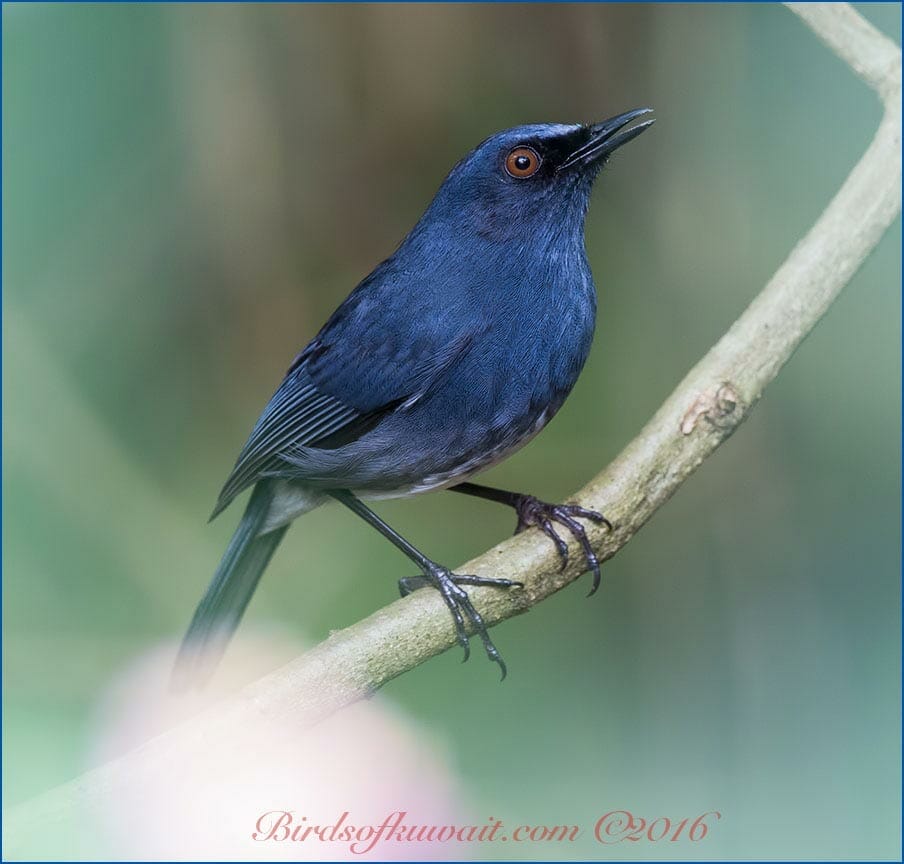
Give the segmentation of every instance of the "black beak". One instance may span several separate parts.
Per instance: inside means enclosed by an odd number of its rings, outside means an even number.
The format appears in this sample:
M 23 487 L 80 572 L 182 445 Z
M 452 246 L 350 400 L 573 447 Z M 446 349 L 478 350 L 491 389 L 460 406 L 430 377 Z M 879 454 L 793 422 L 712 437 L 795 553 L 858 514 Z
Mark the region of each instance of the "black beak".
M 563 170 L 579 163 L 586 165 L 602 162 L 615 150 L 636 137 L 653 124 L 655 120 L 651 119 L 625 129 L 634 119 L 652 112 L 650 108 L 640 108 L 618 115 L 596 124 L 589 126 L 590 138 L 562 162 L 556 170 Z

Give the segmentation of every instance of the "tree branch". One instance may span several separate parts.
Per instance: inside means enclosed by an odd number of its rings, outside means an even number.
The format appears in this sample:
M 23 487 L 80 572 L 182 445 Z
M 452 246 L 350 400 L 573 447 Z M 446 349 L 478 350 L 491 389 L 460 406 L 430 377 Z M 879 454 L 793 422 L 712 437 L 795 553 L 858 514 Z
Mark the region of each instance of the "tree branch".
M 574 496 L 581 505 L 604 511 L 616 527 L 611 533 L 596 525 L 587 531 L 602 561 L 619 551 L 696 468 L 740 425 L 762 393 L 869 254 L 901 209 L 901 52 L 847 4 L 789 4 L 791 8 L 881 97 L 886 111 L 874 139 L 823 214 L 744 313 L 686 377 L 638 435 L 611 464 Z M 380 688 L 385 683 L 456 644 L 448 610 L 435 592 L 421 591 L 381 609 L 359 623 L 335 633 L 314 649 L 242 690 L 232 698 L 127 755 L 15 809 L 7 827 L 22 839 L 37 828 L 46 833 L 78 808 L 102 802 L 140 768 L 141 776 L 168 774 L 211 735 L 288 719 L 295 725 L 313 723 Z M 554 547 L 539 531 L 530 531 L 506 541 L 460 568 L 460 572 L 524 581 L 524 590 L 472 589 L 471 598 L 489 625 L 522 613 L 576 579 L 583 571 L 576 549 L 570 567 L 561 571 Z

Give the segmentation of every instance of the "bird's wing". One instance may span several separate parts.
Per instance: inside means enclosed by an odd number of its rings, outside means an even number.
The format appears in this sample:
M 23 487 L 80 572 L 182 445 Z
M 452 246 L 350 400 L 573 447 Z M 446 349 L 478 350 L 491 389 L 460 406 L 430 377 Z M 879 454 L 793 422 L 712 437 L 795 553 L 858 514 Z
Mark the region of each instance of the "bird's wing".
M 354 409 L 319 391 L 301 367 L 289 373 L 265 408 L 240 453 L 235 465 L 220 494 L 211 519 L 219 514 L 234 497 L 278 464 L 278 454 L 290 445 L 309 443 L 335 432 L 359 417 L 359 413 Z
M 345 301 L 316 337 L 296 358 L 279 388 L 264 409 L 221 492 L 211 519 L 224 509 L 237 494 L 263 476 L 285 467 L 281 455 L 299 446 L 334 448 L 354 440 L 374 427 L 387 414 L 418 401 L 467 350 L 474 334 L 470 331 L 450 335 L 435 312 L 403 305 L 393 317 L 387 313 L 388 304 L 380 303 L 381 291 L 363 292 L 364 284 Z

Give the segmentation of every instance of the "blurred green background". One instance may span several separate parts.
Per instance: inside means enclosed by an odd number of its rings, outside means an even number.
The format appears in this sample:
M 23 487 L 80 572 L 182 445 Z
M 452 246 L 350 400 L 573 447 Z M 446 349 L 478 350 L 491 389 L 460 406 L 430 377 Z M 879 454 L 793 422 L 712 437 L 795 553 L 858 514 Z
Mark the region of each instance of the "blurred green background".
M 150 646 L 180 636 L 240 513 L 235 507 L 210 526 L 205 521 L 234 457 L 288 363 L 348 291 L 405 236 L 454 161 L 497 129 L 525 122 L 594 120 L 644 104 L 656 108 L 656 128 L 619 153 L 599 181 L 587 223 L 587 248 L 601 297 L 597 339 L 572 399 L 544 434 L 485 479 L 554 500 L 565 497 L 616 456 L 690 367 L 740 313 L 822 209 L 870 140 L 881 114 L 878 100 L 791 13 L 778 6 L 589 5 L 109 6 L 3 4 L 3 540 L 4 804 L 14 804 L 84 771 L 99 694 L 124 663 Z M 588 601 L 586 580 L 493 632 L 511 672 L 504 686 L 479 654 L 465 666 L 455 650 L 392 683 L 384 692 L 432 732 L 450 754 L 474 812 L 531 823 L 591 822 L 611 808 L 678 817 L 718 808 L 724 818 L 703 844 L 598 847 L 590 836 L 555 856 L 893 858 L 900 856 L 900 523 L 901 261 L 898 222 L 738 432 L 604 570 L 604 589 Z M 391 601 L 409 564 L 371 530 L 337 508 L 323 508 L 299 521 L 279 550 L 247 614 L 248 629 L 280 626 L 316 640 Z M 457 565 L 509 534 L 512 513 L 462 496 L 438 494 L 379 506 L 380 513 L 435 559 Z M 899 41 L 902 10 L 894 4 L 858 6 L 874 24 Z M 548 856 L 541 845 L 518 855 Z

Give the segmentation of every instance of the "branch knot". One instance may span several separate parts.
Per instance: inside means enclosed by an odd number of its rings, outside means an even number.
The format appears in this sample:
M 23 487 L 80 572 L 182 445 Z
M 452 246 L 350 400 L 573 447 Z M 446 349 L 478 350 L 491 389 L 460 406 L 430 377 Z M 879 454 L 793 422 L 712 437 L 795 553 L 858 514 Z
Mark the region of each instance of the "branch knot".
M 729 431 L 735 427 L 745 412 L 747 407 L 731 382 L 724 382 L 699 394 L 685 414 L 680 425 L 681 433 L 686 436 L 692 433 L 701 419 L 706 420 L 713 428 L 724 431 Z

